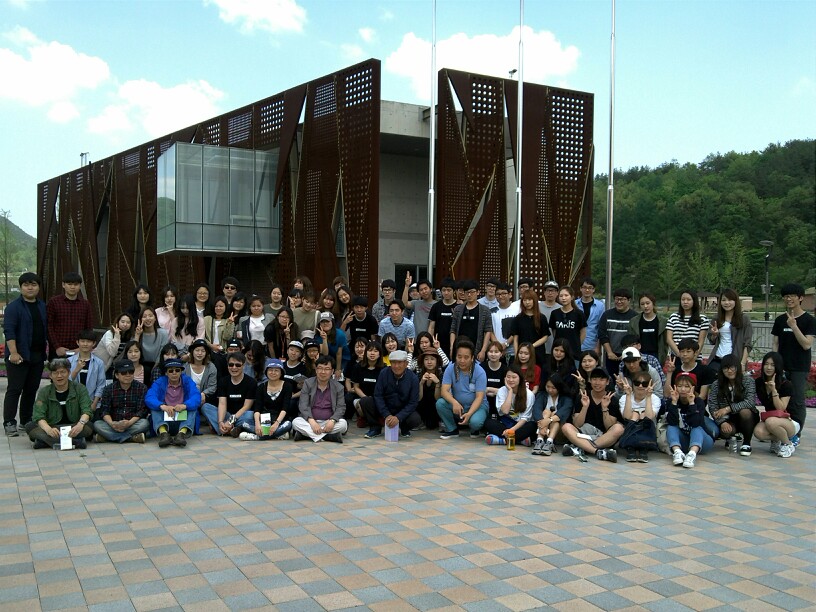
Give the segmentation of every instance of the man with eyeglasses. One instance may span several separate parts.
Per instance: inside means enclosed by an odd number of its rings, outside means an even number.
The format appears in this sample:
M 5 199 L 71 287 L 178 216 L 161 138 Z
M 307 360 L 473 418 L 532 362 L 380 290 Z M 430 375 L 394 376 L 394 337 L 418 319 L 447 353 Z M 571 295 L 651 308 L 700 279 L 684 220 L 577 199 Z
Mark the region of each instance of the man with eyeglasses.
M 122 359 L 114 363 L 114 381 L 103 389 L 100 404 L 101 419 L 93 423 L 96 443 L 106 441 L 120 443 L 128 442 L 145 443 L 145 433 L 149 429 L 148 412 L 145 402 L 146 385 L 134 379 L 135 366 L 130 359 Z
M 257 382 L 244 374 L 245 355 L 240 352 L 233 352 L 228 355 L 227 361 L 228 375 L 219 379 L 217 386 L 218 407 L 205 403 L 201 410 L 215 433 L 220 436 L 228 435 L 237 439 L 244 430 L 254 432 L 254 413 L 252 409 L 257 392 Z
M 586 335 L 581 345 L 581 350 L 594 350 L 600 354 L 600 344 L 598 340 L 598 327 L 600 319 L 605 311 L 605 301 L 599 298 L 594 298 L 596 283 L 591 277 L 586 277 L 582 280 L 580 288 L 581 299 L 577 301 L 577 306 L 584 314 L 586 325 Z
M 180 359 L 172 358 L 164 362 L 164 375 L 157 378 L 150 387 L 145 397 L 145 403 L 150 411 L 154 430 L 158 437 L 159 448 L 164 448 L 171 445 L 182 447 L 187 446 L 187 440 L 192 434 L 200 404 L 200 393 L 194 381 L 183 373 L 184 364 Z M 177 430 L 175 434 L 170 433 Z
M 498 308 L 491 315 L 492 320 L 493 336 L 504 347 L 506 359 L 511 363 L 514 352 L 513 347 L 511 329 L 513 319 L 520 311 L 518 305 L 512 302 L 512 287 L 507 283 L 500 282 L 498 285 L 495 293 L 498 304 Z
M 486 281 L 485 288 L 485 295 L 484 295 L 478 299 L 479 303 L 487 307 L 491 314 L 495 313 L 499 307 L 499 303 L 496 294 L 499 282 L 495 277 L 491 277 Z
M 381 299 L 375 303 L 371 310 L 372 315 L 378 323 L 384 319 L 388 313 L 388 305 L 394 300 L 396 293 L 396 282 L 392 279 L 386 279 L 381 282 Z
M 222 295 L 226 298 L 227 302 L 231 304 L 233 299 L 238 291 L 239 289 L 239 282 L 235 277 L 227 276 L 222 279 L 221 283 L 222 287 Z
M 613 293 L 615 307 L 603 313 L 598 324 L 598 337 L 604 351 L 607 370 L 612 378 L 618 374 L 620 367 L 623 337 L 628 334 L 629 321 L 638 314 L 631 307 L 632 292 L 626 288 L 616 288 Z M 656 385 L 662 390 L 662 380 Z
M 477 353 L 476 358 L 479 362 L 484 362 L 486 347 L 493 336 L 492 316 L 488 308 L 478 302 L 478 283 L 474 280 L 465 280 L 462 285 L 465 292 L 466 302 L 454 308 L 450 335 L 451 351 L 451 359 L 455 359 L 455 349 L 456 337 L 465 336 L 474 344 Z
M 317 443 L 325 440 L 343 444 L 342 434 L 347 431 L 347 421 L 342 418 L 346 410 L 343 384 L 333 378 L 334 364 L 331 357 L 324 355 L 317 359 L 315 367 L 315 376 L 304 381 L 299 402 L 300 415 L 293 420 L 294 438 L 295 442 L 307 437 Z

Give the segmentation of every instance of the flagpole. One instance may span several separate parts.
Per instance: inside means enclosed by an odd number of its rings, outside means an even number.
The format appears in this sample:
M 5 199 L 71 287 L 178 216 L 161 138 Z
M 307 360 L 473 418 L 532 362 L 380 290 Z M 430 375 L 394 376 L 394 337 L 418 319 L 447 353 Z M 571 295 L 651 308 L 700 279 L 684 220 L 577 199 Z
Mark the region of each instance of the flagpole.
M 516 131 L 517 135 L 516 172 L 516 225 L 515 240 L 514 285 L 518 286 L 520 275 L 521 243 L 522 213 L 522 189 L 521 185 L 522 173 L 521 169 L 522 163 L 523 89 L 524 72 L 523 67 L 523 34 L 524 12 L 524 0 L 519 0 L 519 43 L 517 103 L 517 124 Z
M 607 237 L 606 270 L 606 298 L 607 308 L 611 307 L 610 302 L 612 291 L 612 258 L 614 206 L 614 114 L 615 92 L 615 0 L 611 0 L 611 39 L 610 62 L 610 99 L 609 122 L 609 157 L 607 203 Z
M 435 166 L 436 110 L 437 83 L 436 66 L 436 0 L 432 0 L 432 42 L 431 65 L 431 100 L 429 122 L 430 120 L 429 176 L 428 199 L 428 251 L 427 276 L 433 284 L 433 264 L 435 217 Z

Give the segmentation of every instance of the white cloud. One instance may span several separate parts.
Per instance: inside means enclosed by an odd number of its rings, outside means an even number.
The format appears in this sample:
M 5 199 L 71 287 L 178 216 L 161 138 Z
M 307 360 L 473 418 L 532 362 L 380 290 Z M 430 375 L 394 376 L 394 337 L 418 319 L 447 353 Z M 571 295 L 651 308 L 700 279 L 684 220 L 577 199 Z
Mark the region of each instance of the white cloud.
M 346 61 L 357 62 L 361 60 L 365 57 L 365 53 L 362 48 L 358 45 L 354 44 L 341 44 L 340 47 L 341 52 Z
M 257 30 L 275 33 L 288 31 L 301 32 L 307 20 L 306 10 L 294 0 L 204 0 L 205 5 L 214 4 L 219 8 L 219 17 L 224 22 L 233 25 L 237 25 L 242 32 L 248 34 Z
M 4 38 L 14 46 L 23 48 L 21 54 L 10 48 L 0 48 L 0 99 L 10 100 L 34 107 L 48 107 L 48 117 L 57 122 L 69 121 L 79 115 L 76 105 L 76 100 L 84 90 L 94 90 L 111 78 L 107 63 L 102 59 L 81 53 L 69 46 L 55 41 L 45 42 L 39 39 L 28 29 L 18 26 L 14 30 L 4 33 Z
M 218 103 L 225 95 L 204 80 L 192 81 L 166 88 L 155 82 L 144 80 L 130 80 L 120 86 L 116 95 L 116 101 L 108 106 L 98 115 L 87 122 L 89 131 L 114 137 L 141 127 L 150 137 L 157 137 L 217 115 L 220 111 Z
M 445 40 L 437 41 L 437 69 L 448 68 L 506 78 L 510 70 L 518 67 L 518 50 L 519 30 L 516 26 L 509 34 L 502 36 L 490 34 L 470 36 L 463 33 L 456 34 Z M 576 46 L 563 46 L 550 31 L 535 32 L 525 25 L 524 32 L 524 81 L 542 83 L 556 79 L 563 83 L 563 78 L 576 70 L 580 52 Z M 431 42 L 423 39 L 411 32 L 404 35 L 400 47 L 385 59 L 385 69 L 389 72 L 409 79 L 414 92 L 421 100 L 429 101 L 431 96 L 430 81 Z
M 376 35 L 375 29 L 368 27 L 363 27 L 358 30 L 359 35 L 363 40 L 364 42 L 369 43 L 373 41 Z

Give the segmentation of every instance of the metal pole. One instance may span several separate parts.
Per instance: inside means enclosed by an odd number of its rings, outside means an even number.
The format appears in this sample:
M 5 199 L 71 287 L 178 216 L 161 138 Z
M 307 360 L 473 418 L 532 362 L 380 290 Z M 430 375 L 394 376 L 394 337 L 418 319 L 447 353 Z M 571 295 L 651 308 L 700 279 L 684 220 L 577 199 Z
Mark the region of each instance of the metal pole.
M 436 0 L 433 0 L 432 33 L 431 84 L 430 129 L 429 170 L 428 209 L 428 250 L 427 277 L 433 281 L 433 265 L 435 217 L 435 149 L 436 127 L 436 87 L 437 83 L 436 66 Z
M 769 306 L 770 285 L 769 282 L 769 270 L 770 250 L 765 257 L 765 306 L 764 321 L 770 321 Z
M 517 110 L 517 126 L 516 131 L 517 135 L 516 174 L 516 219 L 515 248 L 514 275 L 513 284 L 517 286 L 520 278 L 521 242 L 522 214 L 522 189 L 521 184 L 522 174 L 521 170 L 522 164 L 523 90 L 523 34 L 524 12 L 524 0 L 520 0 L 519 35 L 519 56 Z
M 614 198 L 614 115 L 615 89 L 615 0 L 611 0 L 611 39 L 610 62 L 610 79 L 609 150 L 608 186 L 607 197 L 607 242 L 606 265 L 606 293 L 607 307 L 609 307 L 609 301 L 612 294 L 612 269 Z

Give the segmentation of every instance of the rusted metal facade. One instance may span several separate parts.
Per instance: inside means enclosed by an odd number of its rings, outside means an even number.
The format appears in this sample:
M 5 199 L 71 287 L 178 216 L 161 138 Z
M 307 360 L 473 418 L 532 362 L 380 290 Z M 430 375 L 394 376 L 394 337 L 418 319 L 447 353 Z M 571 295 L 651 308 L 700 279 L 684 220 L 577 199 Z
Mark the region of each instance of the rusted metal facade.
M 129 304 L 135 284 L 146 282 L 157 297 L 163 285 L 172 284 L 189 293 L 195 285 L 213 275 L 217 283 L 227 273 L 239 277 L 242 286 L 266 295 L 273 281 L 288 287 L 296 274 L 309 276 L 317 288 L 329 285 L 344 261 L 354 290 L 373 297 L 377 290 L 379 193 L 380 61 L 371 59 L 89 165 L 38 185 L 38 271 L 43 279 L 46 297 L 59 293 L 63 273 L 78 269 L 84 276 L 86 292 L 103 326 Z M 199 255 L 156 255 L 156 189 L 158 157 L 176 141 L 255 149 L 280 149 L 274 197 L 281 202 L 281 256 L 210 258 Z M 339 253 L 335 242 L 343 229 L 345 253 Z
M 492 276 L 509 280 L 512 271 L 513 241 L 508 239 L 507 225 L 506 170 L 507 132 L 514 161 L 516 148 L 518 82 L 511 80 L 444 69 L 438 75 L 439 92 L 437 161 L 438 197 L 436 277 L 476 278 L 483 282 Z M 520 275 L 542 281 L 552 278 L 563 284 L 572 284 L 578 276 L 589 273 L 592 217 L 593 123 L 593 94 L 524 83 L 522 151 L 522 245 L 520 261 Z M 505 111 L 509 130 L 505 131 Z M 456 102 L 463 109 L 457 114 Z

